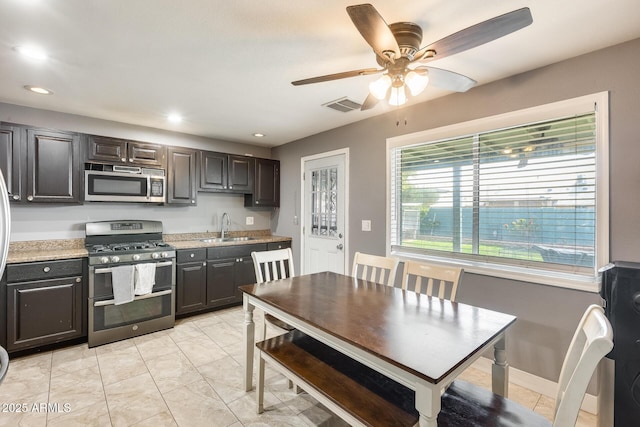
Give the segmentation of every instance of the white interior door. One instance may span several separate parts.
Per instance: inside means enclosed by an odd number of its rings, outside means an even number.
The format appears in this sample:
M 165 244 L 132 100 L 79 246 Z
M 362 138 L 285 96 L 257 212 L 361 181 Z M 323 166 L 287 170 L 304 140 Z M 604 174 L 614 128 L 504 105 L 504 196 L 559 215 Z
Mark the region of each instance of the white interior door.
M 348 150 L 339 151 L 302 159 L 303 165 L 303 215 L 302 228 L 303 274 L 308 274 L 324 271 L 331 271 L 344 274 L 347 254 L 347 232 L 346 227 L 348 214 L 347 199 L 347 184 Z

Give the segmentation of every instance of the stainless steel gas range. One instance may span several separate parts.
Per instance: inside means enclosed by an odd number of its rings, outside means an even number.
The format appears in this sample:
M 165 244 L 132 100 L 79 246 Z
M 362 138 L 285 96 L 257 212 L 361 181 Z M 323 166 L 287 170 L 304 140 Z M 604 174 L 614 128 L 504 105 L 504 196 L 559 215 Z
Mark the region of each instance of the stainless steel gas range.
M 88 345 L 92 347 L 173 327 L 175 323 L 175 249 L 162 240 L 162 223 L 158 221 L 133 220 L 95 222 L 87 223 L 85 244 L 89 254 L 89 300 Z M 122 298 L 123 280 L 125 280 L 124 288 L 135 285 L 136 292 L 124 303 Z M 146 270 L 146 291 L 138 292 L 138 280 Z

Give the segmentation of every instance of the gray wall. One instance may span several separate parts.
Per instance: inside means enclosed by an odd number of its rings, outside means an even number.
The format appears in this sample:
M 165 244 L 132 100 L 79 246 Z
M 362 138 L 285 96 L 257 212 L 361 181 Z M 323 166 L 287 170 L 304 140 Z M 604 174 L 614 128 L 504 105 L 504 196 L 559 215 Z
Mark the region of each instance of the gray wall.
M 232 220 L 230 230 L 251 230 L 270 229 L 274 210 L 264 209 L 245 209 L 243 195 L 199 193 L 197 206 L 162 206 L 154 205 L 92 202 L 81 205 L 45 205 L 12 204 L 12 220 L 11 241 L 77 238 L 84 238 L 84 224 L 91 221 L 125 219 L 163 220 L 164 233 L 177 233 L 219 231 L 222 212 L 228 212 Z M 259 157 L 270 157 L 270 148 L 229 142 L 98 119 L 0 103 L 0 121 L 92 134 L 123 138 L 166 145 L 180 146 Z M 254 216 L 254 226 L 245 226 L 245 216 Z
M 640 261 L 640 196 L 633 190 L 640 187 L 640 174 L 637 165 L 640 154 L 640 86 L 637 81 L 640 71 L 640 38 L 623 44 L 478 87 L 463 94 L 455 94 L 395 111 L 274 148 L 273 157 L 281 160 L 282 193 L 281 208 L 274 227 L 277 234 L 293 236 L 294 253 L 299 253 L 300 233 L 292 218 L 299 213 L 300 158 L 304 156 L 346 147 L 350 148 L 350 260 L 356 250 L 385 255 L 386 186 L 385 179 L 387 138 L 498 114 L 602 91 L 610 91 L 611 247 L 610 260 Z M 557 382 L 562 361 L 576 325 L 587 305 L 601 302 L 597 294 L 466 273 L 458 295 L 459 301 L 518 315 L 518 320 L 508 335 L 508 359 L 511 366 Z M 361 219 L 372 219 L 372 232 L 360 232 Z

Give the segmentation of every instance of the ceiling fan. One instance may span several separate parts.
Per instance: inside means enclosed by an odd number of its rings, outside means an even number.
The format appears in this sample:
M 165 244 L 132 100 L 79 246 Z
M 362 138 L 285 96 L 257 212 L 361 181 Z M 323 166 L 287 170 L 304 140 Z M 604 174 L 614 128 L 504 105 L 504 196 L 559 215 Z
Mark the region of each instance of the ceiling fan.
M 370 83 L 369 88 L 370 92 L 360 109 L 365 110 L 372 108 L 381 100 L 387 99 L 390 105 L 401 105 L 407 102 L 407 96 L 415 96 L 422 92 L 429 83 L 440 88 L 464 93 L 478 82 L 468 77 L 451 71 L 422 65 L 412 68 L 408 65 L 415 63 L 424 63 L 447 57 L 484 44 L 526 27 L 532 23 L 532 18 L 529 8 L 522 8 L 487 20 L 457 32 L 421 48 L 422 30 L 417 24 L 409 22 L 399 22 L 388 25 L 372 4 L 360 4 L 346 7 L 347 13 L 362 36 L 375 52 L 377 63 L 383 68 L 366 68 L 315 77 L 291 82 L 296 86 L 341 79 L 351 77 L 383 73 L 379 79 Z

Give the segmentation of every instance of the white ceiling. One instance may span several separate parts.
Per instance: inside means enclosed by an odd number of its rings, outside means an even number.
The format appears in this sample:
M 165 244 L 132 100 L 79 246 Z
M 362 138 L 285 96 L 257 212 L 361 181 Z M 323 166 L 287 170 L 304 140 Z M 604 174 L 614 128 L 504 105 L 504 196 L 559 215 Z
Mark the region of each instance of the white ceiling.
M 0 3 L 0 102 L 22 105 L 239 142 L 275 146 L 389 111 L 382 103 L 372 110 L 340 113 L 320 105 L 345 96 L 362 103 L 366 96 L 368 83 L 377 76 L 365 76 L 305 86 L 292 87 L 291 81 L 325 74 L 377 66 L 373 52 L 354 27 L 344 8 L 355 1 L 321 0 L 291 1 L 221 0 L 4 0 Z M 640 37 L 640 0 L 504 0 L 488 1 L 466 0 L 379 0 L 372 3 L 387 22 L 412 21 L 423 27 L 423 46 L 479 22 L 525 6 L 530 7 L 534 24 L 509 36 L 429 64 L 466 75 L 482 84 Z M 41 64 L 20 56 L 13 48 L 30 44 L 41 46 L 50 56 Z M 411 102 L 423 102 L 448 93 L 441 90 L 430 88 Z M 24 84 L 42 86 L 55 92 L 51 96 L 36 95 L 23 89 Z M 169 124 L 165 116 L 174 111 L 184 115 L 183 123 Z M 256 131 L 267 135 L 260 140 L 251 135 Z

